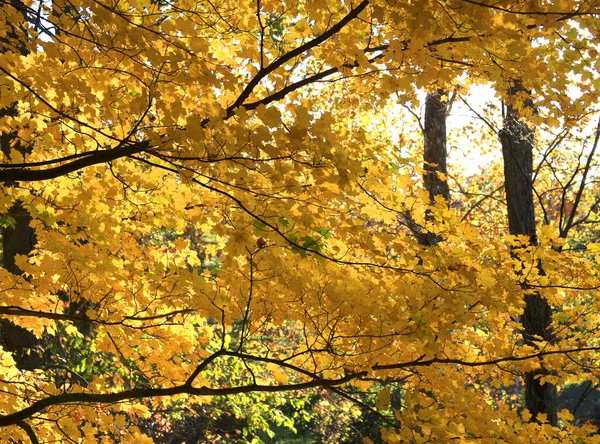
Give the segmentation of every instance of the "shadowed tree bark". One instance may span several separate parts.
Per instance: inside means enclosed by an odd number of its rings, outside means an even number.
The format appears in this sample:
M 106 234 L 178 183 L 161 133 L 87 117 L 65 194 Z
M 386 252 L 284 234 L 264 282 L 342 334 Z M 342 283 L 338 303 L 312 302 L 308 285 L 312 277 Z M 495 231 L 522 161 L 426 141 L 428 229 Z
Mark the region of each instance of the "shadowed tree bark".
M 29 255 L 36 244 L 35 232 L 30 226 L 32 219 L 30 215 L 19 201 L 6 214 L 15 222 L 10 226 L 5 227 L 2 231 L 2 266 L 7 270 L 16 275 L 21 275 L 22 272 L 16 264 L 17 255 Z M 18 367 L 22 369 L 33 369 L 40 367 L 40 356 L 35 349 L 39 342 L 31 332 L 4 319 L 0 319 L 0 341 L 6 350 L 12 352 Z M 12 25 L 12 29 L 4 39 L 0 40 L 0 51 L 15 51 L 26 56 L 28 52 L 25 40 L 26 8 L 21 0 L 11 0 L 11 5 L 23 13 L 23 21 Z M 21 143 L 16 132 L 0 132 L 0 148 L 6 157 L 10 158 L 12 150 L 16 150 L 25 158 L 29 148 Z M 12 106 L 0 110 L 0 116 L 13 115 L 17 113 L 16 108 Z M 14 183 L 9 182 L 3 184 L 4 187 L 14 185 Z
M 444 99 L 445 91 L 439 89 L 434 92 L 427 94 L 425 103 L 424 120 L 422 127 L 424 142 L 424 151 L 423 155 L 424 167 L 423 179 L 425 188 L 428 192 L 431 204 L 435 202 L 436 196 L 440 196 L 449 203 L 450 196 L 448 182 L 440 178 L 438 172 L 447 175 L 446 159 L 447 155 L 446 142 L 446 121 L 448 110 L 448 102 Z M 412 230 L 417 236 L 419 244 L 427 246 L 436 246 L 440 241 L 439 236 L 423 230 L 422 227 L 416 227 Z
M 432 202 L 434 201 L 436 196 L 442 196 L 448 203 L 450 198 L 449 186 L 446 180 L 439 179 L 438 172 L 447 175 L 447 169 L 446 160 L 447 156 L 446 137 L 446 121 L 448 109 L 448 103 L 445 91 L 438 89 L 437 91 L 427 94 L 425 106 L 424 131 L 424 183 Z
M 510 235 L 526 235 L 533 246 L 537 244 L 536 226 L 534 209 L 532 177 L 533 173 L 533 154 L 534 130 L 521 120 L 519 110 L 508 104 L 504 118 L 504 127 L 500 132 L 504 165 L 505 188 L 507 203 L 507 209 Z M 539 378 L 550 373 L 544 367 L 542 361 L 542 369 L 525 374 L 525 404 L 535 422 L 537 414 L 546 414 L 550 424 L 557 426 L 557 402 L 556 387 L 550 383 L 542 384 Z M 522 317 L 524 341 L 529 345 L 535 345 L 533 338 L 537 336 L 547 341 L 552 341 L 552 333 L 549 327 L 552 319 L 551 308 L 547 300 L 536 292 L 527 291 L 525 297 L 525 307 Z M 513 96 L 526 91 L 518 84 L 508 92 Z M 529 99 L 522 105 L 533 109 L 533 101 Z

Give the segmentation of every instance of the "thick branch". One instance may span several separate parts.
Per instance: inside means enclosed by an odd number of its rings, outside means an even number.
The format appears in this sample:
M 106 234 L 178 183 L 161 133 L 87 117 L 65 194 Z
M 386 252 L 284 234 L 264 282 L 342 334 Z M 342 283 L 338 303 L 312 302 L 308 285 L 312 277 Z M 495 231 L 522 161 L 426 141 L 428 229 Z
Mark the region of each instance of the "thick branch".
M 138 322 L 162 320 L 180 314 L 188 314 L 194 311 L 191 309 L 174 310 L 169 312 L 146 316 L 133 315 L 127 316 L 123 316 L 121 320 L 117 321 L 101 320 L 100 318 L 92 319 L 82 316 L 78 316 L 61 313 L 48 312 L 28 309 L 18 306 L 0 306 L 0 315 L 18 317 L 32 317 L 40 319 L 48 319 L 81 323 L 104 325 L 124 325 L 129 326 L 123 321 L 134 321 Z M 156 325 L 150 325 L 146 327 L 147 329 Z
M 183 385 L 166 388 L 138 388 L 115 393 L 105 393 L 101 394 L 91 393 L 70 393 L 53 396 L 38 400 L 25 409 L 8 415 L 0 416 L 0 427 L 18 424 L 49 407 L 60 405 L 73 404 L 117 403 L 123 401 L 142 398 L 172 396 L 183 394 L 188 394 L 198 396 L 223 396 L 255 392 L 273 392 L 294 391 L 317 387 L 324 387 L 340 385 L 356 378 L 356 374 L 338 379 L 317 379 L 303 383 L 284 385 L 269 385 L 253 384 L 236 387 L 216 388 L 202 387 L 196 388 L 187 382 Z M 360 375 L 366 375 L 365 371 Z
M 0 416 L 0 427 L 4 427 L 18 424 L 50 407 L 68 404 L 77 404 L 116 403 L 135 399 L 170 396 L 185 394 L 200 396 L 222 396 L 255 392 L 277 392 L 294 391 L 317 387 L 333 387 L 342 385 L 349 382 L 367 377 L 368 370 L 347 374 L 343 377 L 335 379 L 323 379 L 314 374 L 310 374 L 313 380 L 303 383 L 279 385 L 272 385 L 252 384 L 235 387 L 216 388 L 204 387 L 193 387 L 191 377 L 182 385 L 166 388 L 139 388 L 113 393 L 70 393 L 52 396 L 33 402 L 29 407 L 11 414 Z M 424 355 L 412 361 L 402 363 L 381 365 L 375 364 L 371 371 L 415 368 L 431 366 L 437 364 L 446 364 L 476 367 L 495 365 L 508 362 L 517 362 L 544 357 L 550 355 L 575 353 L 585 351 L 600 351 L 600 347 L 587 347 L 582 349 L 541 351 L 534 354 L 523 356 L 511 356 L 482 361 L 471 362 L 458 359 L 442 359 L 438 358 L 424 359 Z M 271 362 L 293 370 L 298 370 L 299 368 L 278 360 L 256 356 L 220 351 L 215 355 L 223 355 L 264 362 Z M 206 368 L 208 360 L 213 361 L 215 357 L 211 356 L 197 367 L 202 369 Z M 310 373 L 302 370 L 303 374 Z M 195 371 L 194 375 L 200 374 Z
M 6 164 L 3 171 L 0 171 L 0 183 L 14 181 L 23 181 L 30 182 L 47 180 L 62 176 L 83 168 L 94 165 L 113 161 L 125 157 L 143 152 L 148 150 L 150 146 L 150 141 L 143 141 L 139 142 L 132 142 L 120 145 L 115 148 L 107 150 L 99 150 L 87 156 L 59 166 L 41 170 L 26 168 L 9 168 Z

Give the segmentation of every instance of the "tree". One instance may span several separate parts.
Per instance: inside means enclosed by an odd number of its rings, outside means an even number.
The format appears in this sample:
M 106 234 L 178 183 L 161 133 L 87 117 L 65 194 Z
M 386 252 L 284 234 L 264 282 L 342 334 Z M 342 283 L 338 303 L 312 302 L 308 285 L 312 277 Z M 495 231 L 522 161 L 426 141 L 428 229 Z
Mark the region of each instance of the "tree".
M 522 235 L 528 238 L 526 245 L 537 245 L 537 239 L 533 192 L 533 158 L 534 130 L 519 118 L 519 112 L 510 104 L 506 109 L 505 125 L 500 134 L 503 157 L 508 219 L 510 234 L 517 236 Z M 557 426 L 557 403 L 555 386 L 543 379 L 548 373 L 541 362 L 541 369 L 527 373 L 525 377 L 526 392 L 525 399 L 527 408 L 535 419 L 540 414 L 544 414 L 551 425 Z M 551 308 L 547 300 L 538 293 L 529 291 L 525 295 L 525 306 L 523 316 L 524 340 L 529 344 L 535 346 L 536 338 L 541 338 L 548 343 L 552 343 L 551 320 Z M 520 93 L 526 93 L 518 83 L 510 91 L 511 95 L 516 96 Z M 534 104 L 529 98 L 522 107 L 532 109 Z
M 595 252 L 560 251 L 561 237 L 551 226 L 541 229 L 536 243 L 519 236 L 486 237 L 496 225 L 473 227 L 442 199 L 432 201 L 421 180 L 422 156 L 400 157 L 387 136 L 392 94 L 405 103 L 415 100 L 415 89 L 452 90 L 457 78 L 469 83 L 491 82 L 513 106 L 525 97 L 507 94 L 515 78 L 546 114 L 537 116 L 520 107 L 520 117 L 538 125 L 570 124 L 597 100 L 595 44 L 600 2 L 425 2 L 417 8 L 409 2 L 320 2 L 62 1 L 1 2 L 0 109 L 14 111 L 0 116 L 4 156 L 1 162 L 4 266 L 0 271 L 0 315 L 41 340 L 48 363 L 67 353 L 48 344 L 80 348 L 94 363 L 82 373 L 63 364 L 25 368 L 7 346 L 0 354 L 0 429 L 5 440 L 150 441 L 139 421 L 174 405 L 197 404 L 214 397 L 322 388 L 378 416 L 387 426 L 368 437 L 392 442 L 460 439 L 594 441 L 592 426 L 575 427 L 568 412 L 560 412 L 560 428 L 544 423 L 548 418 L 492 401 L 493 388 L 513 385 L 514 375 L 535 374 L 543 357 L 545 383 L 559 384 L 579 372 L 595 379 L 597 303 L 568 305 L 577 297 L 597 293 Z M 531 290 L 565 310 L 552 321 L 553 336 L 520 341 L 518 320 Z M 34 247 L 14 251 L 14 270 L 6 265 L 13 254 L 7 245 L 31 228 L 35 233 Z M 442 241 L 428 249 L 401 225 L 409 221 Z M 189 228 L 211 239 L 201 257 L 192 237 L 184 235 Z M 402 388 L 401 406 L 389 406 L 392 384 Z M 562 93 L 566 84 L 579 86 L 582 95 L 575 101 Z M 284 348 L 276 337 L 284 325 L 293 333 Z M 24 208 L 32 222 L 19 224 L 13 208 Z M 383 386 L 375 401 L 362 392 Z
M 427 95 L 425 103 L 424 136 L 424 154 L 425 168 L 424 183 L 425 187 L 429 193 L 431 201 L 435 201 L 435 196 L 441 196 L 446 202 L 450 202 L 450 192 L 448 183 L 445 177 L 447 174 L 447 152 L 446 119 L 448 111 L 447 101 L 450 99 L 443 91 L 439 90 Z
M 16 255 L 28 255 L 33 249 L 36 242 L 35 232 L 30 226 L 32 218 L 20 201 L 15 201 L 5 217 L 2 240 L 2 267 L 14 275 L 20 275 L 21 271 L 16 263 Z M 39 366 L 39 357 L 37 351 L 38 342 L 33 334 L 25 329 L 4 319 L 1 324 L 2 338 L 2 343 L 7 350 L 12 352 L 19 368 L 33 369 Z M 1 150 L 5 157 L 9 159 L 17 153 L 22 157 L 32 148 L 18 140 L 18 131 L 4 131 L 1 137 Z M 24 36 L 18 32 L 17 27 L 20 21 L 8 26 L 5 39 L 3 39 L 2 51 L 8 50 L 6 45 L 11 45 L 17 53 L 27 57 L 29 53 Z M 13 102 L 0 110 L 0 116 L 5 117 L 14 117 L 18 112 Z M 25 5 L 18 0 L 11 2 L 11 6 L 22 13 L 26 10 Z

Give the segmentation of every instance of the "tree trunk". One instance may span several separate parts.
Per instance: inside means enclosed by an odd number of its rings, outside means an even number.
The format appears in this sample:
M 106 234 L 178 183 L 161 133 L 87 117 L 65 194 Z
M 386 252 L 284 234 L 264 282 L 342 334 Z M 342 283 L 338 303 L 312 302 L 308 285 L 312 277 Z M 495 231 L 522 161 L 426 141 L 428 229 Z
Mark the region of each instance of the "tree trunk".
M 450 198 L 449 187 L 447 181 L 439 178 L 437 172 L 447 175 L 446 156 L 447 158 L 446 137 L 446 120 L 448 107 L 447 102 L 442 100 L 445 94 L 444 90 L 438 90 L 435 92 L 427 94 L 425 106 L 424 133 L 424 170 L 425 168 L 424 181 L 425 187 L 429 193 L 430 199 L 433 203 L 436 196 L 442 196 L 448 203 Z
M 36 241 L 35 232 L 30 226 L 32 219 L 30 215 L 19 201 L 9 211 L 7 215 L 15 221 L 14 227 L 5 227 L 2 231 L 2 267 L 14 274 L 19 275 L 23 272 L 16 265 L 16 255 L 29 255 L 35 246 Z M 29 331 L 4 319 L 0 319 L 0 342 L 5 349 L 12 352 L 17 365 L 21 369 L 30 369 L 39 368 L 41 360 L 36 348 L 40 345 L 38 339 Z M 4 51 L 16 51 L 24 55 L 28 54 L 27 46 L 24 40 L 24 34 L 18 30 L 24 31 L 25 16 L 22 23 L 12 24 L 5 39 L 0 40 Z M 10 158 L 11 149 L 15 149 L 25 156 L 30 148 L 19 143 L 17 132 L 1 132 L 0 137 L 0 148 L 6 157 Z M 16 115 L 16 110 L 13 106 L 0 110 L 0 116 Z M 11 5 L 24 14 L 25 8 L 23 3 L 19 0 L 11 0 Z M 0 186 L 10 186 L 12 183 L 5 183 Z
M 532 177 L 533 173 L 533 153 L 534 131 L 527 124 L 520 120 L 519 112 L 513 106 L 507 106 L 504 122 L 504 127 L 500 133 L 504 164 L 505 187 L 510 235 L 527 235 L 532 245 L 537 244 L 536 226 L 534 209 Z M 555 426 L 557 422 L 557 404 L 556 387 L 551 384 L 541 384 L 540 377 L 550 374 L 548 370 L 544 369 L 542 361 L 542 369 L 525 374 L 525 401 L 526 407 L 532 415 L 532 420 L 535 421 L 538 414 L 546 414 L 549 423 Z M 524 342 L 534 346 L 534 335 L 541 337 L 548 342 L 552 340 L 550 326 L 552 313 L 548 301 L 536 293 L 528 292 L 525 296 L 525 308 L 522 317 Z M 512 95 L 525 91 L 519 84 L 508 92 Z M 523 105 L 533 108 L 533 102 L 529 100 Z
M 438 172 L 447 175 L 446 158 L 447 154 L 446 145 L 446 133 L 447 103 L 441 100 L 445 93 L 442 89 L 435 92 L 427 94 L 425 104 L 425 115 L 423 128 L 424 144 L 424 151 L 423 155 L 424 167 L 423 179 L 425 188 L 428 192 L 431 204 L 435 202 L 436 196 L 440 196 L 449 202 L 449 188 L 446 180 L 439 179 Z M 414 232 L 420 245 L 429 246 L 435 246 L 441 241 L 440 237 L 417 226 L 411 219 L 409 223 L 415 224 Z

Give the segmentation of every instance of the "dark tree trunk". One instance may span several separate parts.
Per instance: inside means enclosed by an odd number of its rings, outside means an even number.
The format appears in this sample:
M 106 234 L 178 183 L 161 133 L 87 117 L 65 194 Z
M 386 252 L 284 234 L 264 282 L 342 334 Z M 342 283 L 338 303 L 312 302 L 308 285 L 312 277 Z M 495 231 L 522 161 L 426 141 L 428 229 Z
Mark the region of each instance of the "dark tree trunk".
M 36 241 L 35 232 L 30 226 L 32 219 L 30 215 L 19 201 L 9 211 L 7 215 L 15 221 L 14 226 L 6 227 L 2 230 L 2 267 L 14 274 L 19 275 L 23 272 L 16 265 L 16 255 L 29 255 L 35 246 Z M 17 365 L 21 369 L 29 369 L 40 368 L 40 357 L 38 351 L 39 341 L 32 333 L 25 329 L 12 323 L 6 319 L 0 319 L 0 341 L 5 349 L 12 352 Z M 11 24 L 6 38 L 1 40 L 0 50 L 7 51 L 16 51 L 24 55 L 28 54 L 25 38 L 24 29 L 25 16 L 22 23 Z M 30 147 L 20 144 L 16 132 L 1 132 L 0 137 L 0 149 L 9 158 L 12 149 L 19 151 L 25 157 Z M 20 0 L 11 0 L 11 6 L 23 13 L 26 9 Z M 16 110 L 13 106 L 0 110 L 0 116 L 7 115 L 16 115 Z M 0 186 L 10 186 L 12 183 L 5 183 Z
M 505 187 L 510 235 L 526 235 L 534 246 L 537 242 L 532 183 L 533 167 L 533 152 L 534 130 L 521 120 L 519 113 L 513 106 L 508 106 L 505 113 L 504 127 L 500 134 L 504 164 Z M 538 413 L 546 414 L 550 424 L 557 425 L 557 405 L 556 386 L 547 383 L 542 385 L 539 378 L 550 373 L 542 365 L 542 369 L 525 374 L 525 399 L 526 407 L 532 415 L 534 421 Z M 541 337 L 547 341 L 553 340 L 550 325 L 552 318 L 551 308 L 546 300 L 536 293 L 528 292 L 525 297 L 525 309 L 522 317 L 524 342 L 534 346 L 533 335 Z M 510 90 L 511 96 L 524 90 L 518 85 Z M 532 108 L 534 103 L 530 100 L 523 105 Z
M 427 94 L 425 104 L 425 115 L 423 128 L 424 144 L 424 151 L 423 155 L 424 167 L 423 179 L 425 188 L 428 192 L 431 204 L 435 202 L 436 196 L 440 196 L 449 202 L 449 189 L 447 181 L 440 179 L 437 173 L 447 174 L 446 159 L 447 154 L 446 145 L 446 121 L 448 109 L 447 102 L 441 101 L 445 93 L 442 89 L 435 92 Z M 441 238 L 433 233 L 428 232 L 417 226 L 411 219 L 410 223 L 416 226 L 413 230 L 420 245 L 429 246 L 435 246 L 440 242 Z
M 427 94 L 425 107 L 424 130 L 424 170 L 425 168 L 424 181 L 425 187 L 429 193 L 430 199 L 433 202 L 436 196 L 442 196 L 448 203 L 450 196 L 448 182 L 439 178 L 437 172 L 447 175 L 446 156 L 447 158 L 446 137 L 446 120 L 448 108 L 447 101 L 442 100 L 445 94 L 444 90 L 438 90 L 435 92 Z

